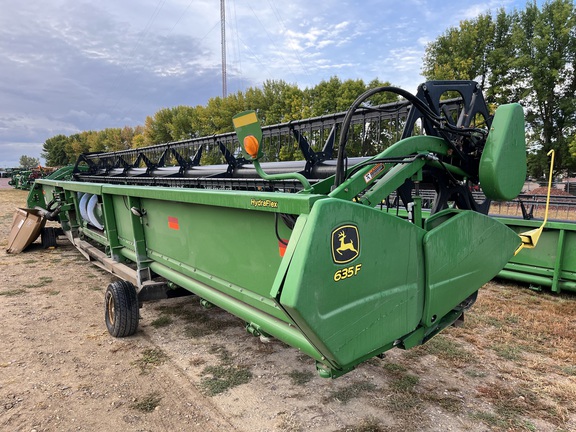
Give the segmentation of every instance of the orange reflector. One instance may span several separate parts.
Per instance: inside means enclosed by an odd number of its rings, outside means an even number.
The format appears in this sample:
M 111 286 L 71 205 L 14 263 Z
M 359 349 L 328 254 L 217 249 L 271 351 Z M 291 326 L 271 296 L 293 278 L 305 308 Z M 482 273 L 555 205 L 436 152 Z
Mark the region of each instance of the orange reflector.
M 280 258 L 281 256 L 282 258 L 285 254 L 288 241 L 287 239 L 283 239 L 283 243 L 282 241 L 278 241 L 279 251 Z
M 244 145 L 245 152 L 253 158 L 257 158 L 259 149 L 259 145 L 258 141 L 256 137 L 252 135 L 249 135 L 244 138 L 243 146 Z
M 179 230 L 179 223 L 178 218 L 168 216 L 168 226 L 170 229 Z

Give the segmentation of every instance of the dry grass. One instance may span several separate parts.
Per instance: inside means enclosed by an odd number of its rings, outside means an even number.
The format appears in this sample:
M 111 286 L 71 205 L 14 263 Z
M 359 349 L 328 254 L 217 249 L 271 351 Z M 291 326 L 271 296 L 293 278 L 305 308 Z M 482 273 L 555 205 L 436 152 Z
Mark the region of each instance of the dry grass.
M 523 289 L 519 290 L 516 285 L 489 283 L 483 290 L 480 299 L 470 315 L 474 319 L 468 320 L 466 328 L 459 333 L 479 333 L 489 337 L 484 337 L 484 347 L 499 350 L 506 350 L 516 357 L 522 352 L 543 355 L 550 358 L 551 363 L 559 363 L 576 364 L 576 344 L 573 339 L 576 334 L 576 300 L 573 295 L 568 294 L 559 296 L 546 293 L 537 293 Z
M 159 404 L 162 398 L 156 391 L 147 395 L 140 399 L 138 399 L 130 406 L 134 409 L 142 412 L 147 413 L 154 411 Z
M 133 363 L 140 368 L 141 374 L 147 374 L 154 368 L 159 366 L 164 363 L 167 359 L 166 354 L 162 350 L 158 349 L 147 349 L 142 352 L 142 356 Z
M 155 309 L 162 313 L 163 318 L 160 326 L 155 325 L 157 328 L 165 325 L 168 319 L 172 324 L 172 319 L 181 321 L 186 325 L 182 326 L 184 334 L 187 338 L 196 339 L 210 335 L 230 327 L 238 327 L 241 322 L 231 315 L 224 312 L 217 308 L 213 308 L 207 310 L 201 306 L 199 302 L 189 302 L 184 304 L 172 305 L 160 305 Z
M 247 366 L 235 363 L 232 359 L 230 353 L 225 347 L 218 345 L 214 345 L 209 348 L 208 352 L 216 356 L 219 360 L 219 364 L 206 366 L 201 373 L 203 376 L 200 386 L 206 395 L 213 396 L 223 393 L 232 388 L 250 382 L 253 376 L 252 373 Z
M 309 383 L 316 375 L 310 371 L 292 370 L 287 374 L 291 381 L 291 385 L 296 385 L 303 386 Z
M 447 329 L 424 345 L 395 356 L 393 361 L 384 361 L 381 367 L 388 377 L 388 390 L 384 405 L 402 424 L 428 428 L 420 416 L 420 424 L 413 423 L 416 415 L 429 407 L 442 410 L 449 416 L 466 417 L 471 421 L 485 425 L 490 431 L 575 431 L 576 418 L 576 294 L 553 295 L 545 292 L 537 293 L 519 285 L 493 281 L 481 289 L 478 302 L 466 315 L 464 327 Z
M 576 379 L 571 369 L 576 363 L 576 298 L 573 294 L 555 295 L 544 292 L 538 293 L 510 284 L 491 282 L 482 289 L 478 302 L 468 315 L 465 327 L 449 330 L 450 335 L 471 342 L 478 350 L 478 363 L 486 372 L 486 376 L 476 388 L 479 400 L 489 402 L 493 407 L 492 412 L 478 411 L 473 415 L 497 430 L 537 430 L 532 427 L 539 419 L 556 426 L 561 430 L 569 420 L 569 416 L 576 408 Z
M 336 389 L 331 392 L 326 399 L 326 402 L 335 401 L 339 402 L 343 404 L 347 404 L 351 400 L 360 397 L 365 394 L 376 390 L 376 387 L 373 383 L 365 381 L 355 381 Z

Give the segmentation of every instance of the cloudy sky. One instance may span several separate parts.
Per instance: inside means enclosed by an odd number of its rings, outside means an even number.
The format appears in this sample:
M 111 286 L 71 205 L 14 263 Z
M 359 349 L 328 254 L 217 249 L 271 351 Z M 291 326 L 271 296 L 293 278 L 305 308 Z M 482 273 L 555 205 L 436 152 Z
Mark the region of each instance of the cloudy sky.
M 210 98 L 222 95 L 221 65 L 220 0 L 0 0 L 0 168 L 18 166 L 20 155 L 39 157 L 44 140 L 58 134 L 68 135 L 84 130 L 100 130 L 104 128 L 143 125 L 146 117 L 162 108 L 180 105 L 204 105 Z M 336 75 L 342 79 L 380 79 L 412 91 L 422 80 L 420 73 L 425 45 L 460 21 L 488 11 L 523 9 L 527 0 L 390 0 L 322 1 L 300 0 L 226 0 L 226 16 L 228 93 L 259 85 L 267 79 L 281 79 L 305 89 Z

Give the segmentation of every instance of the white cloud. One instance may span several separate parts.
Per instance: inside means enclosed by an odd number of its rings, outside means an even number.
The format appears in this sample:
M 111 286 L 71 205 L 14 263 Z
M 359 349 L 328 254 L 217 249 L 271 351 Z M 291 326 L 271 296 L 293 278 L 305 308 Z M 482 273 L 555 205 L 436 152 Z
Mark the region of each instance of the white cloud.
M 70 134 L 81 130 L 142 124 L 146 117 L 167 106 L 205 104 L 208 98 L 221 95 L 219 3 L 212 0 L 174 0 L 143 2 L 139 0 L 102 0 L 98 2 L 83 0 L 4 0 L 0 20 L 0 126 L 0 148 L 15 148 L 9 143 L 24 142 L 41 144 L 45 139 L 59 133 Z M 294 0 L 280 4 L 272 0 L 257 3 L 228 2 L 227 17 L 229 91 L 244 90 L 246 86 L 260 85 L 265 79 L 282 79 L 302 86 L 312 86 L 336 74 L 342 79 L 361 78 L 367 81 L 377 77 L 413 91 L 420 80 L 421 60 L 426 44 L 448 27 L 476 12 L 510 5 L 512 0 L 486 0 L 466 6 L 454 0 L 407 0 L 388 7 L 379 0 L 356 2 Z
M 418 44 L 419 45 L 424 47 L 428 45 L 432 40 L 428 37 L 426 36 L 422 36 L 424 37 L 420 37 L 416 40 Z
M 488 5 L 484 4 L 477 4 L 475 5 L 471 5 L 462 9 L 462 14 L 461 18 L 462 20 L 466 19 L 472 19 L 480 15 L 480 14 L 484 14 L 487 13 L 490 8 Z
M 288 30 L 284 33 L 285 39 L 285 46 L 296 51 L 319 50 L 339 43 L 344 39 L 348 40 L 351 38 L 344 35 L 350 23 L 347 20 L 336 24 L 318 27 L 313 27 L 305 32 L 301 31 Z

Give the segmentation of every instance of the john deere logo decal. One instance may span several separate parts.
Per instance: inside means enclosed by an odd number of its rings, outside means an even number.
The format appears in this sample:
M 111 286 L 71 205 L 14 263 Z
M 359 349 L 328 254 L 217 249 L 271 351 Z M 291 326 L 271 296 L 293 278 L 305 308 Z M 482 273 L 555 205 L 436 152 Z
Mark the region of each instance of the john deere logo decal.
M 337 264 L 345 264 L 355 259 L 359 255 L 360 245 L 360 240 L 357 226 L 352 225 L 342 225 L 334 230 L 332 233 L 332 253 L 333 261 Z

